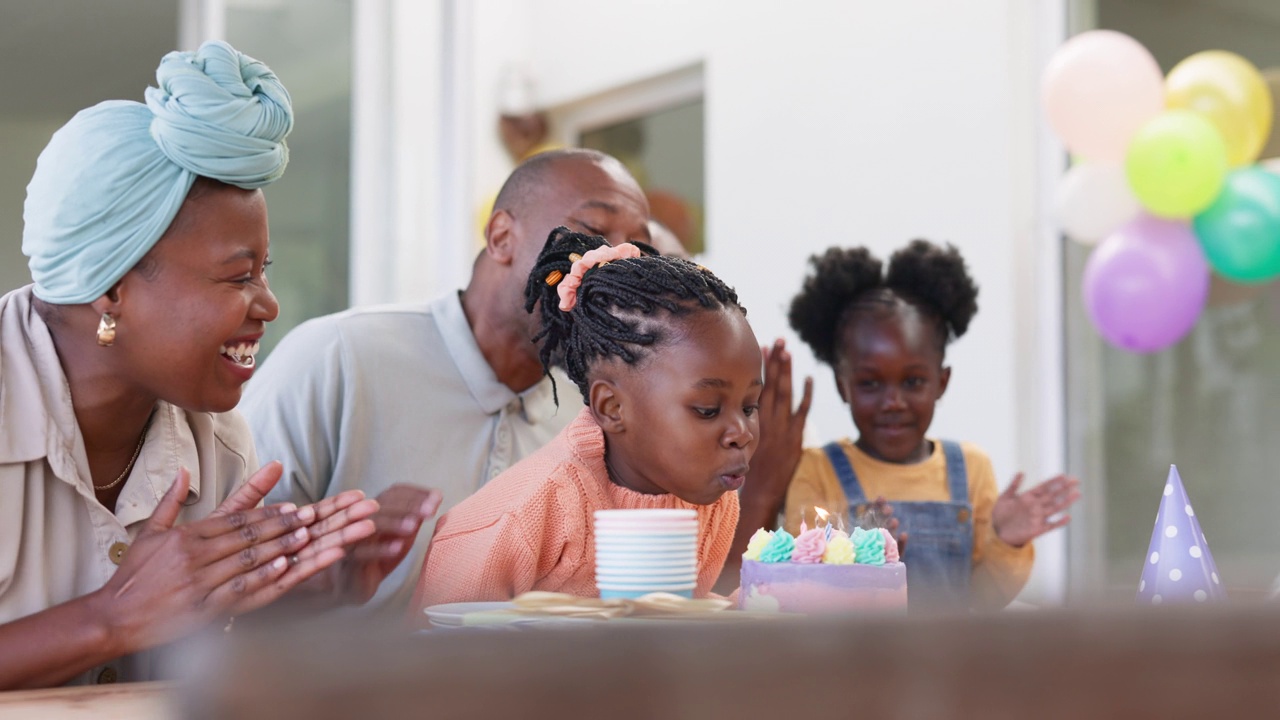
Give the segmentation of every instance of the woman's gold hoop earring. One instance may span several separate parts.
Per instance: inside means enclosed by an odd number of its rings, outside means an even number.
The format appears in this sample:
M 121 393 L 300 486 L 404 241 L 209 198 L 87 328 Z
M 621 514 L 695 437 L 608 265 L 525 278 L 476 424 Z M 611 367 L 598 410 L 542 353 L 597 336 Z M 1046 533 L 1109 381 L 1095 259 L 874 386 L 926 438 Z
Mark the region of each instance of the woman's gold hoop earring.
M 104 313 L 101 318 L 97 331 L 97 341 L 100 346 L 107 347 L 113 345 L 116 334 L 116 321 L 111 315 Z

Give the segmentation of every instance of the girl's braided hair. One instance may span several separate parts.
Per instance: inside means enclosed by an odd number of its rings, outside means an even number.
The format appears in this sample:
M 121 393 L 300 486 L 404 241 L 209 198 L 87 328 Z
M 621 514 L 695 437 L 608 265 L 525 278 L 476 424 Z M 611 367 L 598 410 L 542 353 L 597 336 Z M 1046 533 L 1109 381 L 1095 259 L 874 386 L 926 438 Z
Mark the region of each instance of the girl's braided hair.
M 813 273 L 806 278 L 802 290 L 792 301 L 789 314 L 790 325 L 811 348 L 818 359 L 834 367 L 837 360 L 840 332 L 852 317 L 864 312 L 887 312 L 898 300 L 911 304 L 935 324 L 939 353 L 945 353 L 945 346 L 965 333 L 977 309 L 978 288 L 969 273 L 963 258 L 954 246 L 941 247 L 924 240 L 916 240 L 892 254 L 887 272 L 882 272 L 882 263 L 865 248 L 829 248 L 824 254 L 810 257 Z
M 607 245 L 604 238 L 576 233 L 560 226 L 551 232 L 532 270 L 525 289 L 526 312 L 539 312 L 542 328 L 533 341 L 542 343 L 538 353 L 548 376 L 553 364 L 561 364 L 587 401 L 588 389 L 587 372 L 595 359 L 615 357 L 632 366 L 647 355 L 647 349 L 673 338 L 671 329 L 653 319 L 662 312 L 677 318 L 699 311 L 734 307 L 745 314 L 735 291 L 708 270 L 687 260 L 659 255 L 651 246 L 636 242 L 643 256 L 617 260 L 588 269 L 577 292 L 577 301 L 570 311 L 560 311 L 557 283 L 569 273 L 574 261 L 588 251 Z

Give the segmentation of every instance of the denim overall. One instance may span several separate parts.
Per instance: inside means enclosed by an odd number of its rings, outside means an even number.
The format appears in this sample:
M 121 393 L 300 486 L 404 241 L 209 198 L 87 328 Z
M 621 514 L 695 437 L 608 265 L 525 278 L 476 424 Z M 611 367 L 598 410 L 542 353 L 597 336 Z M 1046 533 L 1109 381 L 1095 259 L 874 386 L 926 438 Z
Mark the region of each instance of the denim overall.
M 949 607 L 968 607 L 973 535 L 972 509 L 968 501 L 967 473 L 963 453 L 958 443 L 942 440 L 950 498 L 950 502 L 889 502 L 898 523 L 898 533 L 908 533 L 903 559 L 907 570 L 909 608 L 913 610 Z M 823 448 L 848 498 L 850 518 L 854 521 L 867 510 L 869 503 L 846 453 L 839 443 L 832 442 Z

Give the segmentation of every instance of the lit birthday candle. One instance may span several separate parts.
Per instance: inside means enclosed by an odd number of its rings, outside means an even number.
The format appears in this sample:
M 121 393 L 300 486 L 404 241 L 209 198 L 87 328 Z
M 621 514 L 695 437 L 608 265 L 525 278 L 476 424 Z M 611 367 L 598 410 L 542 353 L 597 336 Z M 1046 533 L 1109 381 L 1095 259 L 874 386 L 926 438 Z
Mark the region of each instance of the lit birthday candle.
M 815 524 L 816 528 L 819 521 L 825 525 L 825 535 L 824 540 L 830 541 L 833 530 L 829 520 L 829 513 L 823 508 L 815 506 L 815 513 L 816 517 Z

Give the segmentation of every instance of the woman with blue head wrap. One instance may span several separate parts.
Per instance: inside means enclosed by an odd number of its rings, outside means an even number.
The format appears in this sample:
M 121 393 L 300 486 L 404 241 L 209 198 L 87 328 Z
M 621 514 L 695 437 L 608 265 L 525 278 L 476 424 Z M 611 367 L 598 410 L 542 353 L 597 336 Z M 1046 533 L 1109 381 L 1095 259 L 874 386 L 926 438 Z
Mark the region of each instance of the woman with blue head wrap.
M 282 472 L 276 462 L 259 470 L 247 427 L 233 410 L 254 368 L 259 339 L 279 308 L 266 282 L 268 239 L 266 206 L 260 189 L 284 174 L 292 112 L 288 94 L 268 67 L 223 43 L 212 41 L 193 53 L 171 53 L 163 59 L 145 104 L 112 100 L 82 111 L 55 134 L 39 158 L 25 203 L 23 251 L 29 257 L 33 284 L 0 297 L 0 493 L 0 661 L 0 689 L 82 682 L 145 679 L 156 673 L 146 650 L 213 622 L 266 605 L 344 557 L 346 546 L 373 535 L 376 503 L 355 492 L 303 507 L 259 505 Z

